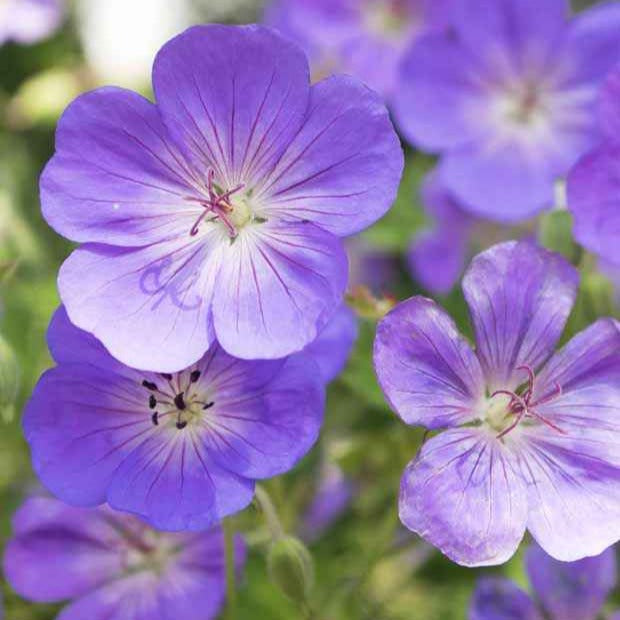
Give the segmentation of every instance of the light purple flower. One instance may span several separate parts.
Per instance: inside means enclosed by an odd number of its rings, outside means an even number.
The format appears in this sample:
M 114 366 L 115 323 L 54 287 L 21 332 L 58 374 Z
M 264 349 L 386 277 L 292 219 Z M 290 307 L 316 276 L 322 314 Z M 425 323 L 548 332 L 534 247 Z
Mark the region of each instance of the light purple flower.
M 321 77 L 340 71 L 356 76 L 385 97 L 391 97 L 397 86 L 398 64 L 407 45 L 413 40 L 426 33 L 447 29 L 451 0 L 276 0 L 269 5 L 265 15 L 265 22 L 300 44 L 309 56 L 314 77 Z
M 65 6 L 64 0 L 3 0 L 0 4 L 0 45 L 8 41 L 12 41 L 22 44 L 33 44 L 49 37 L 58 29 L 64 16 Z
M 353 491 L 353 484 L 344 474 L 340 467 L 334 464 L 327 464 L 320 477 L 318 487 L 304 515 L 302 525 L 302 531 L 304 539 L 311 541 L 318 539 L 346 510 L 350 504 Z
M 585 247 L 620 268 L 620 195 L 620 69 L 616 69 L 609 75 L 602 92 L 600 110 L 600 120 L 604 138 L 602 144 L 582 158 L 569 174 L 567 189 L 568 206 L 574 217 L 574 236 Z
M 43 215 L 59 233 L 82 244 L 60 268 L 59 292 L 73 323 L 96 336 L 116 358 L 133 367 L 168 372 L 184 369 L 202 357 L 215 338 L 227 353 L 245 359 L 281 357 L 300 350 L 314 340 L 341 303 L 347 279 L 347 260 L 341 238 L 359 231 L 386 213 L 395 196 L 403 164 L 402 150 L 383 104 L 374 93 L 351 78 L 340 75 L 309 86 L 307 60 L 299 48 L 268 29 L 255 26 L 211 26 L 193 27 L 164 45 L 155 59 L 153 75 L 156 106 L 131 91 L 107 87 L 81 96 L 70 105 L 57 126 L 56 152 L 40 179 Z
M 418 147 L 441 154 L 441 171 L 449 190 L 472 214 L 505 222 L 519 221 L 553 205 L 554 185 L 558 177 L 564 177 L 573 163 L 597 141 L 598 131 L 594 112 L 600 83 L 606 73 L 620 58 L 620 4 L 614 2 L 600 5 L 569 19 L 568 0 L 456 0 L 452 10 L 452 30 L 444 35 L 433 35 L 420 40 L 405 54 L 394 105 L 396 117 L 406 138 Z
M 359 236 L 347 241 L 347 250 L 349 262 L 349 289 L 353 290 L 357 287 L 366 287 L 373 293 L 377 295 L 383 295 L 392 291 L 398 283 L 400 272 L 400 256 L 395 252 L 391 252 L 371 245 Z
M 249 361 L 232 358 L 216 345 L 193 366 L 174 374 L 143 372 L 126 367 L 114 360 L 94 337 L 72 326 L 62 308 L 53 318 L 48 335 L 49 347 L 58 366 L 42 375 L 24 414 L 24 431 L 31 448 L 34 468 L 44 485 L 62 500 L 78 506 L 94 506 L 107 502 L 115 509 L 137 514 L 159 530 L 201 530 L 248 505 L 253 497 L 254 481 L 280 474 L 292 468 L 316 441 L 321 426 L 324 401 L 324 383 L 320 370 L 305 353 L 281 360 Z
M 598 556 L 585 558 L 575 562 L 560 562 L 552 558 L 536 545 L 527 549 L 526 566 L 534 597 L 531 597 L 510 580 L 498 577 L 486 577 L 479 581 L 470 605 L 469 620 L 541 620 L 546 617 L 550 620 L 596 620 L 608 595 L 615 586 L 617 577 L 615 554 L 613 548 L 608 549 Z
M 134 517 L 115 512 L 106 507 L 95 509 L 74 508 L 52 498 L 32 498 L 24 503 L 13 517 L 14 534 L 6 548 L 4 558 L 4 572 L 8 581 L 21 597 L 38 602 L 73 601 L 58 615 L 58 620 L 177 620 L 211 620 L 217 616 L 224 603 L 226 589 L 224 539 L 220 527 L 203 533 L 181 534 L 165 534 L 152 529 Z M 245 561 L 245 547 L 241 538 L 235 540 L 235 560 L 239 572 Z
M 570 561 L 597 554 L 620 539 L 620 324 L 612 319 L 600 319 L 571 340 L 552 356 L 575 300 L 579 275 L 563 258 L 527 242 L 505 242 L 476 256 L 463 279 L 463 289 L 472 317 L 476 343 L 475 353 L 449 316 L 434 301 L 417 296 L 399 304 L 379 323 L 373 356 L 379 381 L 392 408 L 407 424 L 424 426 L 430 430 L 447 429 L 425 442 L 416 458 L 408 466 L 401 481 L 400 516 L 403 523 L 458 563 L 471 566 L 503 563 L 514 554 L 527 528 L 542 548 L 556 559 Z

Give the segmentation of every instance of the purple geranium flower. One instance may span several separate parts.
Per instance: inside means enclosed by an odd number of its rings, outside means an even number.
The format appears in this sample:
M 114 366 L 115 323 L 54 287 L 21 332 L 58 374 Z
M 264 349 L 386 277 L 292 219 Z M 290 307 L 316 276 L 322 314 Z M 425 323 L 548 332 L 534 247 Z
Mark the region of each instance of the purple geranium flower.
M 301 45 L 309 56 L 313 75 L 319 78 L 338 70 L 356 76 L 385 97 L 391 97 L 398 85 L 398 65 L 408 44 L 425 33 L 445 30 L 448 24 L 449 10 L 453 0 L 276 0 L 268 6 L 264 20 Z
M 607 261 L 620 268 L 620 245 L 618 241 L 620 234 L 620 148 L 620 68 L 611 73 L 606 82 L 602 93 L 600 109 L 600 118 L 604 139 L 602 144 L 582 158 L 571 172 L 568 181 L 568 206 L 574 217 L 574 235 L 583 246 L 601 256 Z
M 620 58 L 620 3 L 603 4 L 568 20 L 568 0 L 456 0 L 453 10 L 453 29 L 447 34 L 424 37 L 405 54 L 395 101 L 395 112 L 405 136 L 421 148 L 442 154 L 441 169 L 448 188 L 465 207 L 476 215 L 502 221 L 518 221 L 552 205 L 556 178 L 565 176 L 575 160 L 596 142 L 598 134 L 594 112 L 600 83 L 606 73 Z
M 12 41 L 23 44 L 34 44 L 52 35 L 60 25 L 64 16 L 65 6 L 64 0 L 3 0 L 0 4 L 0 45 L 8 41 Z
M 535 600 L 510 580 L 498 577 L 485 577 L 479 581 L 470 605 L 469 620 L 541 620 L 546 617 L 550 620 L 596 620 L 607 597 L 616 584 L 616 562 L 613 548 L 609 548 L 600 555 L 569 563 L 556 561 L 538 547 L 534 546 L 527 549 L 526 560 L 526 567 L 535 597 Z
M 416 296 L 398 305 L 379 323 L 373 356 L 379 381 L 391 406 L 406 423 L 434 430 L 448 428 L 425 442 L 418 456 L 408 465 L 401 482 L 400 515 L 402 522 L 461 564 L 474 566 L 505 562 L 514 553 L 527 528 L 540 545 L 556 559 L 570 561 L 599 553 L 620 538 L 620 324 L 612 319 L 599 319 L 552 356 L 576 296 L 578 274 L 564 259 L 529 242 L 505 242 L 476 256 L 462 281 L 473 322 L 477 347 L 475 353 L 447 314 L 431 300 Z
M 95 509 L 79 509 L 50 498 L 32 498 L 24 503 L 13 518 L 14 536 L 7 545 L 4 558 L 4 573 L 11 586 L 24 598 L 39 602 L 58 602 L 71 599 L 72 603 L 59 614 L 58 620 L 108 620 L 117 619 L 146 620 L 209 620 L 216 617 L 224 602 L 226 589 L 224 539 L 220 527 L 203 533 L 181 534 L 165 534 L 152 529 L 134 517 L 115 512 L 106 507 Z M 239 537 L 234 545 L 237 570 L 241 569 L 245 560 L 245 546 Z
M 34 467 L 44 485 L 61 499 L 77 506 L 95 506 L 107 501 L 113 508 L 137 514 L 161 530 L 201 530 L 248 505 L 253 496 L 254 481 L 288 471 L 315 444 L 323 417 L 324 383 L 319 369 L 308 355 L 301 354 L 281 360 L 249 361 L 233 358 L 214 345 L 199 362 L 175 374 L 142 372 L 127 367 L 114 360 L 95 338 L 71 325 L 63 308 L 53 318 L 48 335 L 50 349 L 57 365 L 42 376 L 26 409 L 24 419 L 25 435 L 31 446 Z
M 306 58 L 297 46 L 263 27 L 200 26 L 189 29 L 166 44 L 156 57 L 153 74 L 156 106 L 131 91 L 108 87 L 83 95 L 70 105 L 57 126 L 56 152 L 40 179 L 43 215 L 58 232 L 83 245 L 68 258 L 60 272 L 58 289 L 73 323 L 96 336 L 116 358 L 133 367 L 169 372 L 186 368 L 201 358 L 216 338 L 225 351 L 240 358 L 277 358 L 296 352 L 313 341 L 340 304 L 346 284 L 347 262 L 341 238 L 363 229 L 385 213 L 394 199 L 403 165 L 402 150 L 383 104 L 375 94 L 348 76 L 333 77 L 310 87 Z

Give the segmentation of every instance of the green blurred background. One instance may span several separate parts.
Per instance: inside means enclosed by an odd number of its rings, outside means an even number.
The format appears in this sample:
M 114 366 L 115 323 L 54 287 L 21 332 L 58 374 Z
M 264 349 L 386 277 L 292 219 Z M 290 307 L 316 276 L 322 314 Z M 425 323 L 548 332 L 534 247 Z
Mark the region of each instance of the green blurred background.
M 40 214 L 37 177 L 53 150 L 55 122 L 65 105 L 80 92 L 109 82 L 149 93 L 151 59 L 162 42 L 191 23 L 214 21 L 243 23 L 257 20 L 262 7 L 252 0 L 201 0 L 179 2 L 164 0 L 78 0 L 70 5 L 63 27 L 51 39 L 29 47 L 10 43 L 0 47 L 0 332 L 16 353 L 19 370 L 19 390 L 12 417 L 9 405 L 1 412 L 5 419 L 0 425 L 0 539 L 4 544 L 10 534 L 11 514 L 27 494 L 42 492 L 31 470 L 28 450 L 21 433 L 20 412 L 37 378 L 50 363 L 45 343 L 46 324 L 58 303 L 55 273 L 72 247 L 48 228 Z M 345 374 L 330 387 L 325 426 L 320 443 L 295 471 L 265 485 L 288 532 L 296 533 L 303 510 L 315 492 L 319 470 L 327 461 L 339 464 L 356 488 L 350 508 L 311 548 L 316 567 L 316 581 L 310 597 L 318 618 L 339 620 L 360 619 L 403 619 L 448 620 L 465 618 L 468 600 L 479 571 L 457 567 L 399 527 L 396 510 L 399 481 L 404 466 L 413 457 L 422 438 L 421 431 L 405 426 L 390 412 L 377 388 L 370 362 L 374 320 L 360 318 L 360 336 Z M 239 595 L 239 619 L 292 620 L 302 615 L 270 582 L 265 565 L 267 532 L 262 514 L 251 507 L 235 519 L 236 526 L 247 535 L 252 550 Z M 408 151 L 407 167 L 399 198 L 391 213 L 365 235 L 366 243 L 398 258 L 425 221 L 417 195 L 420 180 L 432 160 Z M 2 586 L 8 620 L 42 620 L 54 618 L 60 606 L 37 605 L 20 600 L 3 581 Z M 579 302 L 568 332 L 572 332 L 608 309 L 608 304 L 586 297 Z M 401 299 L 420 292 L 401 267 L 384 292 Z M 459 290 L 442 300 L 467 334 L 466 312 Z M 509 564 L 496 570 L 526 586 L 520 553 Z M 566 251 L 588 268 L 588 262 L 570 246 Z

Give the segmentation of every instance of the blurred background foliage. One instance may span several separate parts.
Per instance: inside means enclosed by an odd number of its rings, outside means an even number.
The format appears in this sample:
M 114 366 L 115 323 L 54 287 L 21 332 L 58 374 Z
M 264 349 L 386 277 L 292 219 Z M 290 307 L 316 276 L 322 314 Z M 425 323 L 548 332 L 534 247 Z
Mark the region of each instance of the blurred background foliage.
M 55 279 L 58 268 L 72 247 L 49 228 L 41 217 L 38 198 L 38 175 L 53 151 L 55 122 L 67 103 L 80 92 L 109 82 L 133 88 L 150 96 L 150 67 L 154 53 L 165 40 L 191 23 L 214 21 L 240 23 L 258 20 L 262 7 L 253 0 L 76 0 L 70 6 L 63 26 L 52 38 L 31 47 L 9 43 L 0 48 L 0 333 L 17 356 L 18 373 L 6 347 L 0 346 L 1 363 L 9 370 L 7 391 L 18 390 L 13 408 L 0 397 L 0 432 L 0 535 L 3 542 L 10 534 L 10 515 L 27 494 L 42 492 L 30 468 L 29 453 L 21 432 L 20 412 L 39 375 L 51 363 L 45 344 L 45 333 L 50 316 L 58 304 Z M 298 533 L 302 513 L 315 494 L 319 471 L 327 460 L 340 466 L 355 488 L 350 506 L 333 526 L 309 546 L 317 575 L 309 598 L 317 618 L 338 620 L 422 618 L 426 620 L 463 619 L 475 580 L 484 570 L 461 569 L 402 529 L 396 513 L 400 474 L 423 440 L 422 431 L 405 426 L 389 410 L 376 383 L 370 360 L 374 334 L 373 299 L 354 289 L 351 300 L 361 312 L 358 341 L 345 372 L 330 386 L 325 425 L 320 443 L 296 470 L 265 485 L 287 533 Z M 391 212 L 357 241 L 394 265 L 389 279 L 383 279 L 375 294 L 399 300 L 423 292 L 407 275 L 402 256 L 413 236 L 426 222 L 418 197 L 419 184 L 433 159 L 407 150 L 407 164 L 399 196 Z M 301 616 L 298 607 L 283 596 L 269 579 L 265 559 L 269 536 L 265 520 L 256 506 L 235 518 L 235 526 L 246 534 L 252 550 L 239 594 L 239 619 L 290 620 Z M 615 312 L 610 284 L 596 272 L 592 259 L 571 243 L 569 214 L 552 212 L 536 223 L 541 240 L 583 268 L 586 278 L 567 331 L 567 337 L 598 316 Z M 23 602 L 2 583 L 8 620 L 46 620 L 54 618 L 59 607 Z M 465 332 L 470 334 L 466 309 L 459 289 L 441 300 Z M 508 575 L 527 588 L 520 553 L 505 566 L 491 571 Z M 353 280 L 366 284 L 363 264 Z

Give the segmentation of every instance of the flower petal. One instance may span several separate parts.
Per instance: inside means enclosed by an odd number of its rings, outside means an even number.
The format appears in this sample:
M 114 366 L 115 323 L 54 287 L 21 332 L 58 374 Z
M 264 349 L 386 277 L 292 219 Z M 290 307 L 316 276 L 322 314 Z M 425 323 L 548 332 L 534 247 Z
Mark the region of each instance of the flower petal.
M 336 378 L 344 368 L 356 338 L 358 329 L 355 313 L 345 304 L 342 304 L 323 329 L 315 340 L 304 349 L 304 354 L 310 356 L 318 366 L 324 381 L 329 382 Z
M 213 317 L 217 339 L 228 353 L 240 358 L 278 358 L 300 350 L 313 341 L 340 303 L 345 290 L 347 275 L 347 258 L 340 240 L 310 223 L 287 223 L 270 220 L 266 223 L 244 229 L 229 249 L 218 276 L 213 304 Z
M 270 169 L 299 129 L 308 105 L 309 89 L 309 71 L 306 59 L 300 48 L 267 28 L 256 26 L 236 26 L 209 25 L 190 28 L 164 45 L 154 61 L 153 84 L 162 117 L 172 135 L 194 162 L 197 169 L 213 168 L 219 178 L 231 187 L 240 182 L 252 185 Z
M 599 615 L 607 596 L 616 585 L 616 562 L 614 549 L 610 548 L 598 556 L 585 558 L 576 562 L 560 562 L 550 557 L 539 546 L 532 546 L 526 552 L 526 567 L 534 591 L 551 618 L 566 620 L 595 620 Z
M 585 442 L 578 437 L 558 433 L 540 424 L 536 427 L 523 427 L 519 448 L 523 474 L 527 481 L 529 511 L 527 527 L 538 544 L 550 555 L 557 560 L 569 562 L 596 555 L 620 539 L 620 467 L 605 460 L 598 452 L 598 446 L 604 452 L 610 448 L 599 443 Z
M 620 149 L 620 145 L 608 144 L 597 149 L 582 158 L 570 173 L 568 180 L 568 206 L 574 217 L 574 235 L 578 242 L 588 249 L 615 264 L 620 264 L 620 248 L 617 240 L 620 234 Z
M 155 106 L 136 93 L 118 88 L 107 87 L 79 96 L 67 109 L 59 122 L 56 137 L 56 153 L 41 176 L 41 199 L 44 218 L 57 232 L 75 242 L 98 242 L 128 246 L 145 245 L 189 231 L 196 218 L 196 207 L 192 208 L 183 199 L 197 182 L 196 175 L 170 140 Z
M 542 620 L 534 602 L 529 595 L 508 579 L 497 577 L 484 577 L 479 580 L 470 603 L 468 620 Z
M 60 295 L 71 320 L 75 325 L 97 337 L 116 358 L 128 366 L 164 372 L 174 372 L 188 367 L 202 356 L 212 341 L 210 311 L 214 280 L 219 266 L 222 232 L 214 227 L 197 240 L 189 240 L 184 244 L 172 241 L 141 248 L 113 248 L 109 246 L 87 244 L 74 251 L 61 268 L 59 278 Z
M 477 418 L 476 408 L 484 395 L 483 375 L 478 360 L 450 317 L 431 300 L 421 297 L 413 297 L 397 305 L 378 325 L 374 348 L 374 364 L 379 382 L 386 397 L 394 411 L 408 424 L 422 425 L 430 429 L 462 424 Z
M 504 563 L 514 554 L 524 534 L 527 515 L 527 503 L 525 487 L 519 475 L 516 457 L 488 431 L 473 429 L 449 429 L 427 441 L 416 458 L 407 467 L 402 478 L 399 505 L 399 513 L 402 523 L 437 547 L 453 561 L 466 566 L 480 566 Z
M 89 591 L 116 576 L 123 568 L 123 556 L 116 545 L 118 538 L 116 531 L 92 510 L 76 509 L 56 500 L 47 498 L 33 498 L 26 501 L 13 517 L 15 534 L 6 547 L 4 557 L 4 574 L 13 588 L 20 596 L 36 601 L 51 602 L 77 596 Z M 58 579 L 58 572 L 62 571 L 62 579 Z
M 404 164 L 402 149 L 383 102 L 375 93 L 352 78 L 344 76 L 334 76 L 317 84 L 312 87 L 308 112 L 301 128 L 258 193 L 257 198 L 266 213 L 309 220 L 337 236 L 346 236 L 361 231 L 383 216 L 395 200 Z
M 602 128 L 606 138 L 611 141 L 618 141 L 620 134 L 620 69 L 614 69 L 608 76 L 601 91 L 600 98 L 600 120 Z
M 125 458 L 114 474 L 109 487 L 107 499 L 112 508 L 139 515 L 157 529 L 171 531 L 207 529 L 223 518 L 246 507 L 253 500 L 254 482 L 222 469 L 206 454 L 200 443 L 200 436 L 189 426 L 186 431 L 162 428 L 160 433 L 152 435 Z
M 561 334 L 575 299 L 578 280 L 578 273 L 564 258 L 541 248 L 530 242 L 507 242 L 496 245 L 474 258 L 463 280 L 463 289 L 471 314 L 476 336 L 477 352 L 491 392 L 497 389 L 514 389 L 524 381 L 523 370 L 516 370 L 520 366 L 527 365 L 533 369 L 539 367 L 551 354 Z
M 303 457 L 317 440 L 323 416 L 324 398 L 324 384 L 318 368 L 305 354 L 293 356 L 284 363 L 263 361 L 253 362 L 233 359 L 222 353 L 222 361 L 228 374 L 213 391 L 214 406 L 209 409 L 196 441 L 198 448 L 209 455 L 223 469 L 248 478 L 266 478 L 288 471 Z M 275 367 L 271 377 L 266 377 L 265 366 Z M 210 373 L 206 373 L 205 381 L 209 381 Z

